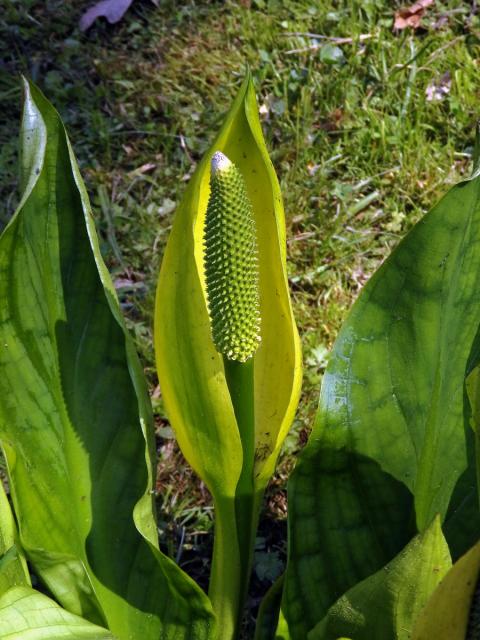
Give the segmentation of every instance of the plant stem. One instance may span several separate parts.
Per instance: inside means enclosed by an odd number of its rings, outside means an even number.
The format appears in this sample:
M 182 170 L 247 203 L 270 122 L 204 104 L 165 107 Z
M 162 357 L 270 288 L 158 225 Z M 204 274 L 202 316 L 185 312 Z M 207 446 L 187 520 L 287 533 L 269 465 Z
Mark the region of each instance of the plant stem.
M 225 592 L 217 597 L 222 597 L 221 609 L 230 617 L 234 617 L 234 630 L 232 638 L 238 637 L 242 619 L 243 606 L 247 594 L 253 558 L 254 545 L 262 494 L 255 494 L 254 483 L 255 438 L 254 391 L 254 357 L 243 363 L 224 358 L 226 380 L 230 393 L 242 443 L 243 457 L 242 471 L 237 486 L 233 509 L 233 513 L 226 515 L 226 504 L 221 511 L 217 508 L 214 553 L 215 576 L 212 580 L 211 598 L 218 596 L 215 584 L 219 581 L 228 592 L 230 598 L 234 598 L 235 602 L 226 602 L 227 596 Z M 237 564 L 233 558 L 224 558 L 225 568 L 230 574 L 228 578 L 219 575 L 222 570 L 220 556 L 234 553 L 233 540 L 225 541 L 224 517 L 234 518 L 238 555 L 237 571 L 232 572 L 232 566 Z M 235 580 L 237 584 L 225 584 L 229 580 Z M 227 637 L 222 627 L 222 639 Z M 229 548 L 225 548 L 227 543 Z
M 217 618 L 218 628 L 217 640 L 233 640 L 237 637 L 241 610 L 242 563 L 236 525 L 235 502 L 231 497 L 215 497 L 215 522 L 213 556 L 209 590 L 209 596 Z
M 229 388 L 242 443 L 243 459 L 242 472 L 237 486 L 236 497 L 236 508 L 237 528 L 240 533 L 250 531 L 252 525 L 254 494 L 254 480 L 253 476 L 254 468 L 255 444 L 254 399 L 254 359 L 252 358 L 243 363 L 225 359 L 225 371 L 227 383 Z M 245 555 L 246 550 L 241 543 L 242 562 L 248 560 L 248 554 Z

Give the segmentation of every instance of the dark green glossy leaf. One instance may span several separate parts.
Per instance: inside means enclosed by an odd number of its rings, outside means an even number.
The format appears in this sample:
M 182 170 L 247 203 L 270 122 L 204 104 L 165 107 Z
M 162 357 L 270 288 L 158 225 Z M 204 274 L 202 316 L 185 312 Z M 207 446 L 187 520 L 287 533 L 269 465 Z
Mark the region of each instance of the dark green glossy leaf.
M 0 637 L 5 640 L 116 640 L 114 636 L 108 631 L 64 610 L 52 600 L 40 593 L 28 587 L 14 587 L 0 597 Z
M 412 496 L 403 485 L 384 472 L 374 461 L 344 449 L 323 448 L 319 457 L 313 447 L 309 447 L 298 464 L 293 481 L 289 485 L 289 553 L 282 608 L 288 621 L 291 637 L 295 640 L 303 638 L 326 613 L 328 609 L 345 591 L 381 568 L 407 544 L 412 534 L 412 524 L 407 517 L 412 508 Z
M 368 283 L 344 326 L 338 339 L 324 380 L 316 433 L 336 441 L 335 429 L 342 429 L 349 433 L 354 450 L 374 459 L 387 471 L 407 486 L 415 495 L 416 519 L 420 530 L 427 526 L 437 512 L 445 516 L 454 485 L 466 467 L 465 440 L 463 425 L 463 388 L 468 359 L 479 323 L 480 313 L 480 291 L 476 285 L 480 271 L 480 252 L 478 248 L 480 233 L 480 182 L 477 178 L 454 187 L 431 212 L 420 221 Z
M 439 519 L 437 517 L 427 531 L 416 536 L 405 549 L 381 570 L 356 585 L 345 594 L 332 606 L 327 615 L 308 635 L 308 640 L 337 640 L 341 635 L 360 640 L 409 640 L 415 620 L 431 594 L 452 565 L 448 547 L 441 530 Z
M 151 410 L 141 368 L 122 320 L 112 284 L 102 260 L 85 189 L 59 116 L 35 87 L 27 85 L 22 131 L 22 181 L 24 192 L 20 206 L 0 239 L 0 435 L 6 456 L 20 539 L 26 554 L 57 600 L 68 610 L 109 628 L 119 639 L 208 638 L 212 627 L 212 610 L 204 593 L 171 561 L 159 553 L 153 507 L 153 434 Z
M 341 594 L 376 571 L 401 550 L 416 527 L 422 533 L 438 513 L 445 518 L 454 491 L 468 466 L 464 408 L 464 379 L 475 364 L 470 357 L 480 322 L 480 179 L 475 177 L 456 186 L 418 223 L 366 285 L 339 334 L 324 377 L 316 424 L 309 444 L 290 482 L 289 501 L 290 552 L 283 605 L 293 639 L 303 638 Z M 463 498 L 456 493 L 454 512 L 458 512 Z M 413 509 L 405 486 L 413 497 Z

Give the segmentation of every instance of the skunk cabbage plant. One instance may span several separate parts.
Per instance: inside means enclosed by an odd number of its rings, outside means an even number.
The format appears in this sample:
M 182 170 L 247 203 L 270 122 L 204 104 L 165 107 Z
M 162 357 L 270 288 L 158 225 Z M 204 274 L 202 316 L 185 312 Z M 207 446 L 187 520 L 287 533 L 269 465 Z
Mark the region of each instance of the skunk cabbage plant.
M 291 423 L 298 401 L 301 381 L 300 346 L 289 299 L 286 266 L 285 222 L 279 185 L 266 149 L 260 125 L 252 81 L 248 75 L 216 139 L 200 164 L 178 209 L 163 261 L 157 291 L 155 322 L 155 342 L 159 379 L 168 415 L 184 455 L 212 493 L 215 506 L 215 535 L 212 574 L 209 592 L 226 640 L 235 633 L 248 583 L 260 501 Z
M 261 501 L 299 401 L 301 378 L 300 346 L 288 293 L 284 215 L 279 186 L 264 143 L 251 78 L 247 76 L 213 144 L 199 164 L 175 216 L 158 281 L 154 335 L 159 378 L 167 412 L 183 454 L 212 493 L 215 509 L 215 537 L 208 595 L 159 547 L 153 498 L 155 471 L 153 418 L 145 380 L 100 251 L 88 199 L 67 135 L 57 113 L 36 87 L 26 82 L 21 141 L 21 201 L 0 239 L 0 440 L 7 466 L 10 501 L 0 487 L 0 637 L 12 640 L 98 639 L 103 640 L 240 640 Z M 480 632 L 479 472 L 480 414 L 480 159 L 476 152 L 472 177 L 455 186 L 408 234 L 363 289 L 336 341 L 324 377 L 316 423 L 289 482 L 287 571 L 266 594 L 259 612 L 254 640 L 476 640 Z

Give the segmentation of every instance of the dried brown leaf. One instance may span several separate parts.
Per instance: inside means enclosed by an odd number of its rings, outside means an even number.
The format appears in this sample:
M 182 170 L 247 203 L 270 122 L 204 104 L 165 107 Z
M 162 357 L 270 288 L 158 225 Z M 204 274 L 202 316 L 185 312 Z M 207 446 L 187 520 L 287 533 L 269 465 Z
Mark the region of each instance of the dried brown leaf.
M 434 4 L 434 0 L 419 0 L 408 7 L 402 8 L 395 13 L 394 22 L 394 29 L 399 31 L 411 27 L 409 28 L 417 29 L 420 25 L 422 19 L 428 7 Z

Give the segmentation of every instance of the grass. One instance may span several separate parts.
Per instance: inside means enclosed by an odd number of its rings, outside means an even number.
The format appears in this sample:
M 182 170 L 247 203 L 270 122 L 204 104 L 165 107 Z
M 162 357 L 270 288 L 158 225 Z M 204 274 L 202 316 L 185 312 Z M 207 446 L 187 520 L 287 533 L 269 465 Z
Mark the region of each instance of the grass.
M 136 0 L 122 22 L 114 27 L 100 21 L 85 36 L 75 26 L 88 2 L 66 3 L 56 0 L 7 0 L 0 23 L 0 101 L 3 117 L 0 126 L 0 199 L 7 205 L 0 218 L 4 224 L 16 205 L 17 124 L 20 106 L 19 71 L 33 77 L 60 111 L 66 124 L 90 192 L 106 262 L 112 272 L 129 327 L 135 335 L 152 393 L 159 436 L 158 501 L 162 546 L 205 586 L 211 542 L 211 509 L 207 492 L 183 463 L 165 417 L 154 368 L 151 329 L 155 282 L 174 210 L 197 163 L 213 137 L 241 81 L 247 62 L 254 73 L 267 143 L 282 185 L 287 215 L 289 273 L 292 296 L 304 347 L 305 377 L 301 405 L 276 476 L 270 488 L 259 535 L 258 566 L 251 612 L 270 582 L 275 569 L 266 568 L 265 553 L 275 554 L 280 567 L 285 555 L 286 478 L 314 420 L 320 380 L 337 332 L 359 290 L 387 253 L 448 187 L 468 172 L 476 119 L 479 115 L 480 17 L 468 2 L 439 2 L 427 11 L 421 30 L 395 33 L 392 28 L 396 3 L 380 0 L 184 2 Z M 427 89 L 442 83 L 451 85 L 441 100 L 427 100 Z M 350 39 L 343 45 L 305 33 Z

